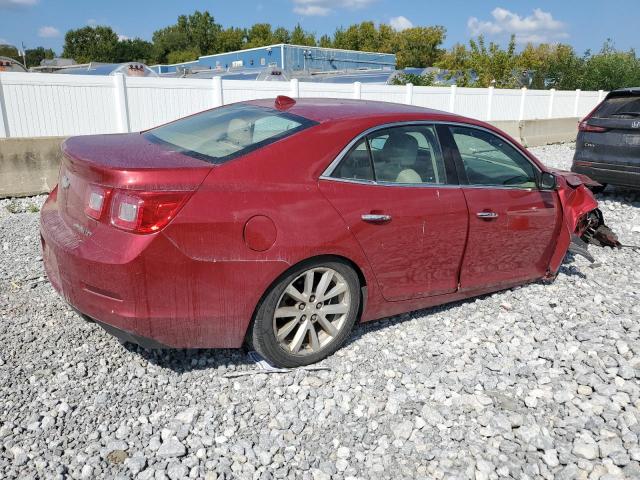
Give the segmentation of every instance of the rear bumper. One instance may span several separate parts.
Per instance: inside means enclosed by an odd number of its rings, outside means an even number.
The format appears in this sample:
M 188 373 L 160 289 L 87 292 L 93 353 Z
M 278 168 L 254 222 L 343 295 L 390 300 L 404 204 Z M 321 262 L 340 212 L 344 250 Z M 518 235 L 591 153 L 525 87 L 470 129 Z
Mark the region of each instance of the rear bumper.
M 193 348 L 236 348 L 242 345 L 254 308 L 263 290 L 257 284 L 259 280 L 268 285 L 267 278 L 279 274 L 275 271 L 282 268 L 279 262 L 261 262 L 205 260 L 191 257 L 183 252 L 175 239 L 170 239 L 162 232 L 150 235 L 136 235 L 120 231 L 107 225 L 97 226 L 89 234 L 79 232 L 66 224 L 59 212 L 56 198 L 50 197 L 42 208 L 40 226 L 44 266 L 50 282 L 56 290 L 76 310 L 100 324 L 109 332 L 122 339 L 148 347 Z M 246 289 L 247 277 L 256 280 L 255 290 Z
M 576 165 L 575 161 L 571 168 L 572 172 L 584 174 L 600 183 L 636 188 L 640 188 L 640 173 L 633 171 L 625 170 L 624 167 L 614 166 L 602 163 L 595 163 L 588 165 Z

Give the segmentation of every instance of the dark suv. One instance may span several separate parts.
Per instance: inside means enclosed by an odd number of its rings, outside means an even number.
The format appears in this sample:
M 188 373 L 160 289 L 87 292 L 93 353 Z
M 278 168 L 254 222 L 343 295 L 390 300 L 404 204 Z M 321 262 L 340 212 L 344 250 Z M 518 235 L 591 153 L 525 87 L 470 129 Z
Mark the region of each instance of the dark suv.
M 602 191 L 608 184 L 640 188 L 640 87 L 612 91 L 605 98 L 592 112 L 580 122 L 573 164 L 571 169 L 573 172 L 586 174 L 604 186 L 593 189 Z

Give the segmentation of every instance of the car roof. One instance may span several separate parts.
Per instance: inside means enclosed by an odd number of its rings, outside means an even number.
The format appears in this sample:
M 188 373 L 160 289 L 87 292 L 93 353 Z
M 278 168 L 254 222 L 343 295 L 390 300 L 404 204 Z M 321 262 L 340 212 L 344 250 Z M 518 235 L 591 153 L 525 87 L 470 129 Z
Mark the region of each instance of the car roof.
M 629 94 L 636 95 L 640 94 L 640 87 L 629 87 L 625 88 L 619 89 L 609 92 L 609 96 L 614 95 Z
M 438 110 L 409 105 L 385 102 L 363 100 L 320 98 L 305 98 L 296 100 L 292 105 L 281 109 L 289 113 L 322 123 L 347 119 L 396 116 L 414 118 L 419 115 L 430 117 L 437 117 L 441 116 L 454 117 L 462 119 L 462 117 Z M 273 98 L 246 102 L 250 104 L 265 107 L 276 108 Z

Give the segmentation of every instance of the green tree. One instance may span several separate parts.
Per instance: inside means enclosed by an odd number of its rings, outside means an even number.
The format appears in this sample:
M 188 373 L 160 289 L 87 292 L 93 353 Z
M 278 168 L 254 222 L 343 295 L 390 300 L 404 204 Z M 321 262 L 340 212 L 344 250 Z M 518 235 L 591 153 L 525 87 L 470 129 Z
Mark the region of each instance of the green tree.
M 378 30 L 373 22 L 366 21 L 359 24 L 350 25 L 347 29 L 338 28 L 334 34 L 333 44 L 335 48 L 365 51 L 378 51 L 380 44 L 380 38 Z
M 63 51 L 63 57 L 74 59 L 77 63 L 100 62 L 111 62 L 115 61 L 118 42 L 118 36 L 111 27 L 105 26 L 88 26 L 74 30 L 70 30 L 66 33 Z
M 247 41 L 244 48 L 252 48 L 259 47 L 276 43 L 273 34 L 271 25 L 267 23 L 258 23 L 251 26 L 247 32 Z
M 446 31 L 444 27 L 438 26 L 432 27 L 415 27 L 404 30 L 398 33 L 397 46 L 395 50 L 397 62 L 397 68 L 414 67 L 427 67 L 432 66 L 439 60 L 442 55 L 443 51 L 440 47 L 446 36 Z
M 114 61 L 119 63 L 124 62 L 132 62 L 130 61 L 140 62 L 148 64 L 153 63 L 154 57 L 153 45 L 149 42 L 138 38 L 132 39 L 121 40 L 117 43 Z
M 547 44 L 534 45 L 528 44 L 517 57 L 517 68 L 522 72 L 528 72 L 531 82 L 529 87 L 536 89 L 555 88 L 561 90 L 569 90 L 579 88 L 584 68 L 584 61 L 576 55 L 572 47 L 568 45 L 560 44 L 553 45 Z
M 22 58 L 20 57 L 18 49 L 14 46 L 6 44 L 0 44 L 0 56 L 3 56 L 7 57 L 12 58 L 22 63 Z
M 291 34 L 286 28 L 282 27 L 279 27 L 274 30 L 272 37 L 274 41 L 274 43 L 292 43 L 291 40 Z
M 445 53 L 437 63 L 437 66 L 448 71 L 448 76 L 461 86 L 484 87 L 494 86 L 498 88 L 515 88 L 519 86 L 521 81 L 519 71 L 518 58 L 516 51 L 515 37 L 512 36 L 507 48 L 503 49 L 497 44 L 492 42 L 487 46 L 482 35 L 476 40 L 470 40 L 468 49 L 462 45 L 456 45 L 449 51 Z
M 447 76 L 449 80 L 454 80 L 457 85 L 463 87 L 468 87 L 473 83 L 471 70 L 469 64 L 470 53 L 464 44 L 457 43 L 449 50 L 443 53 L 440 59 L 436 62 L 436 66 L 448 71 Z
M 245 41 L 246 33 L 245 29 L 230 27 L 221 31 L 219 37 L 219 52 L 225 52 L 234 51 L 242 49 Z
M 326 34 L 323 34 L 320 38 L 318 44 L 320 47 L 327 48 L 332 48 L 333 44 L 332 40 L 330 36 Z
M 196 60 L 199 55 L 206 55 L 220 52 L 220 39 L 222 28 L 208 11 L 195 11 L 192 15 L 180 15 L 175 24 L 161 29 L 154 32 L 152 38 L 154 46 L 156 61 L 163 63 L 168 61 L 169 52 L 194 52 L 198 54 L 190 60 Z
M 402 73 L 392 78 L 391 83 L 393 85 L 401 85 L 412 84 L 415 86 L 431 86 L 435 84 L 435 74 L 431 73 L 426 74 L 422 75 L 407 73 Z
M 297 24 L 293 31 L 291 33 L 291 38 L 290 43 L 295 45 L 316 46 L 317 42 L 314 34 L 309 32 L 304 31 L 300 24 Z
M 633 49 L 625 52 L 616 50 L 612 42 L 607 40 L 598 54 L 594 55 L 587 54 L 584 59 L 585 63 L 584 72 L 579 86 L 584 90 L 611 90 L 640 85 L 640 62 Z
M 178 50 L 172 51 L 167 54 L 167 63 L 172 64 L 181 63 L 196 60 L 200 54 L 199 50 L 193 49 L 188 49 L 186 50 Z

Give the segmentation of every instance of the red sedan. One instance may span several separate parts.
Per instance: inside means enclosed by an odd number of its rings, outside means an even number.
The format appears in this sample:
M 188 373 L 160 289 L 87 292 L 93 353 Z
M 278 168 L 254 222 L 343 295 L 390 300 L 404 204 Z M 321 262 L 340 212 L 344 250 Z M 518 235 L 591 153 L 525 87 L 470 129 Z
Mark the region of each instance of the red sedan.
M 59 182 L 41 211 L 41 233 L 46 271 L 52 284 L 74 308 L 120 338 L 149 347 L 202 348 L 239 347 L 247 342 L 274 365 L 290 367 L 316 362 L 335 351 L 346 340 L 356 320 L 365 321 L 475 296 L 556 275 L 572 240 L 602 224 L 596 201 L 583 184 L 588 178 L 567 172 L 552 172 L 507 135 L 483 122 L 417 107 L 379 102 L 280 98 L 219 107 L 141 133 L 77 137 L 66 140 Z

